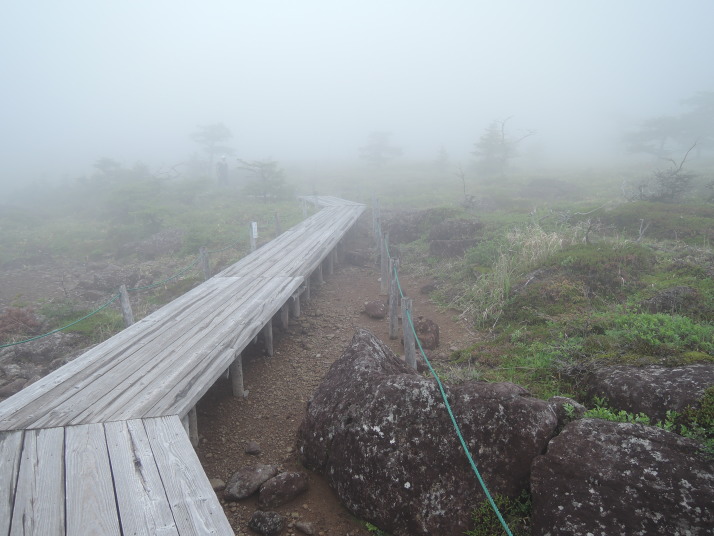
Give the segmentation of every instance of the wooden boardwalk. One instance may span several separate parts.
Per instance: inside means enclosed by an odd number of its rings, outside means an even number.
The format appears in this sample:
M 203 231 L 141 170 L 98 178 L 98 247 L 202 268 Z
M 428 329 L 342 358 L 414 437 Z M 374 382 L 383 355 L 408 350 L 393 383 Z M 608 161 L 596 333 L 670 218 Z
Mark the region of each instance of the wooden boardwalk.
M 335 198 L 310 196 L 303 199 L 325 208 L 189 292 L 1 403 L 0 408 L 0 536 L 19 534 L 233 534 L 193 450 L 185 429 L 195 435 L 195 404 L 220 376 L 230 369 L 237 395 L 242 394 L 241 351 L 262 332 L 271 355 L 273 317 L 285 325 L 290 311 L 299 316 L 300 293 L 309 292 L 311 278 L 319 281 L 333 269 L 338 244 L 366 207 Z

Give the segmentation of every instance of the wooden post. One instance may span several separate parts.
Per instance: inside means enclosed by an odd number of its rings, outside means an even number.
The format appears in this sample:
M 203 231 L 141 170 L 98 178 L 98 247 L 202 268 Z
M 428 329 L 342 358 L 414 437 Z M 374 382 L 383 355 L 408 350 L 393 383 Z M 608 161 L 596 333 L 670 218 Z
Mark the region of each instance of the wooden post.
M 300 293 L 299 291 L 292 295 L 291 305 L 292 309 L 292 314 L 294 318 L 299 318 L 301 313 L 300 302 Z
M 287 303 L 281 307 L 280 314 L 281 329 L 286 330 L 289 328 L 289 307 Z
M 381 219 L 379 199 L 375 199 L 374 202 L 373 214 L 374 222 L 373 221 L 374 226 L 373 233 L 375 240 L 376 248 L 378 252 L 380 250 L 381 232 Z
M 389 338 L 393 340 L 398 337 L 398 318 L 399 296 L 399 291 L 397 279 L 397 275 L 399 260 L 395 258 L 390 258 L 390 267 L 389 306 L 388 310 L 389 316 Z
M 281 223 L 280 216 L 278 212 L 276 212 L 275 215 L 276 235 L 277 236 L 279 236 L 282 232 L 282 228 Z
M 122 284 L 119 289 L 120 297 L 120 303 L 125 327 L 128 327 L 134 323 L 134 319 L 130 301 L 126 286 L 125 284 Z
M 311 296 L 311 277 L 307 277 L 305 281 L 305 287 L 304 292 L 305 296 L 305 300 L 309 301 Z
M 239 398 L 243 398 L 247 396 L 247 393 L 244 389 L 243 380 L 242 357 L 242 353 L 237 352 L 229 368 L 233 395 Z
M 204 280 L 208 280 L 210 277 L 210 273 L 209 260 L 207 251 L 205 247 L 201 247 L 199 251 L 199 257 L 200 261 L 199 263 L 202 269 L 204 277 Z
M 197 411 L 195 406 L 188 412 L 189 435 L 190 441 L 193 447 L 197 447 L 199 443 L 198 427 L 197 422 Z
M 388 246 L 389 234 L 384 232 L 381 243 L 380 254 L 380 271 L 381 275 L 380 288 L 380 294 L 385 295 L 388 293 L 389 277 L 388 269 L 389 270 Z
M 266 353 L 270 357 L 274 356 L 273 345 L 273 339 L 272 320 L 269 320 L 263 328 L 263 333 L 265 344 Z
M 329 278 L 334 272 L 334 250 L 333 250 L 328 253 L 328 254 L 325 260 L 326 262 L 326 274 Z
M 257 222 L 251 222 L 249 228 L 250 243 L 251 253 L 257 249 L 257 243 L 258 233 Z
M 313 275 L 315 277 L 317 285 L 321 285 L 323 282 L 324 284 L 323 274 L 322 263 L 323 262 L 319 263 Z
M 402 327 L 404 343 L 405 357 L 406 364 L 416 370 L 416 361 L 415 338 L 411 320 L 412 299 L 404 297 L 402 299 Z
M 303 219 L 306 219 L 307 217 L 307 203 L 304 198 L 303 200 L 301 197 L 301 205 L 303 217 Z

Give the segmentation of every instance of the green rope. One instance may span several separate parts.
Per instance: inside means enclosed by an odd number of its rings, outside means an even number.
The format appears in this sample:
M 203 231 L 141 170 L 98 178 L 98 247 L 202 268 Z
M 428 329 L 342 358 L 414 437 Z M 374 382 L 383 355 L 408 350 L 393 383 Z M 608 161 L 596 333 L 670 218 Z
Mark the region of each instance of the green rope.
M 210 254 L 214 254 L 223 252 L 234 247 L 243 241 L 243 239 L 241 238 L 230 244 L 220 249 L 208 251 L 206 253 Z
M 493 499 L 475 463 L 454 415 L 447 396 L 439 376 L 433 368 L 425 353 L 418 337 L 411 317 L 411 313 L 407 310 L 407 318 L 422 356 L 438 386 L 446 408 L 462 447 L 467 457 L 472 469 L 476 476 L 482 489 L 498 519 L 508 536 L 513 536 L 509 528 Z
M 158 282 L 148 285 L 137 287 L 132 288 L 128 288 L 127 291 L 132 291 L 145 290 L 157 287 L 178 278 L 188 271 L 193 268 L 199 263 L 200 259 L 198 257 L 194 262 L 187 266 L 183 268 L 168 278 Z
M 43 338 L 53 334 L 71 327 L 101 311 L 117 300 L 121 296 L 117 292 L 111 299 L 97 309 L 77 320 L 69 324 L 51 331 L 50 332 L 20 341 L 0 345 L 0 348 L 4 348 L 29 342 Z

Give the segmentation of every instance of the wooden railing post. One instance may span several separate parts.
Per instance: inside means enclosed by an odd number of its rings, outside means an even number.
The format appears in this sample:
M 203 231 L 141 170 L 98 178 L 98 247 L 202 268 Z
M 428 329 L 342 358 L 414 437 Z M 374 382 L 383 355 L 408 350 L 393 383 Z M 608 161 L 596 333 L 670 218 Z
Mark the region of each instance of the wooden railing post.
M 128 327 L 134 323 L 134 319 L 130 301 L 126 286 L 125 284 L 122 284 L 119 289 L 120 299 L 120 304 L 125 327 Z
M 385 296 L 388 292 L 389 278 L 388 268 L 389 269 L 388 243 L 389 239 L 389 233 L 385 232 L 382 237 L 380 252 L 380 293 Z
M 405 361 L 408 366 L 414 369 L 417 369 L 416 362 L 415 338 L 411 320 L 412 316 L 411 312 L 412 308 L 412 298 L 402 297 L 402 327 L 404 343 L 405 357 Z
M 257 222 L 251 222 L 249 228 L 250 243 L 251 253 L 257 249 L 257 245 L 258 231 Z
M 399 260 L 395 258 L 390 258 L 389 300 L 388 304 L 389 324 L 389 339 L 396 339 L 398 336 L 398 318 L 399 296 L 399 291 L 397 275 L 399 263 Z
M 208 280 L 210 277 L 210 271 L 209 260 L 207 250 L 205 247 L 201 247 L 199 251 L 199 263 L 203 272 L 204 280 Z

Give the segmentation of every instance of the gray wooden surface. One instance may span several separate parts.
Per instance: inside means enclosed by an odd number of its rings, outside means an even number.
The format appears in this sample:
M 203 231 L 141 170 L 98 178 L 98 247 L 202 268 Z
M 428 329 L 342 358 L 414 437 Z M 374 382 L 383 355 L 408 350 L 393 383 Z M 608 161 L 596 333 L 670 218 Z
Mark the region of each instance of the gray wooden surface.
M 288 306 L 338 244 L 366 207 L 331 197 L 308 197 L 322 210 L 177 299 L 95 347 L 0 404 L 0 535 L 124 534 L 149 535 L 234 535 L 188 438 L 181 421 L 246 346 L 280 313 L 282 322 Z
M 4 485 L 0 492 L 4 507 L 0 512 L 0 535 L 145 535 L 201 535 L 210 534 L 233 536 L 233 531 L 189 441 L 178 416 L 170 416 L 109 423 L 72 426 L 38 430 L 4 432 L 0 442 L 10 438 L 10 443 L 2 443 L 0 466 Z

